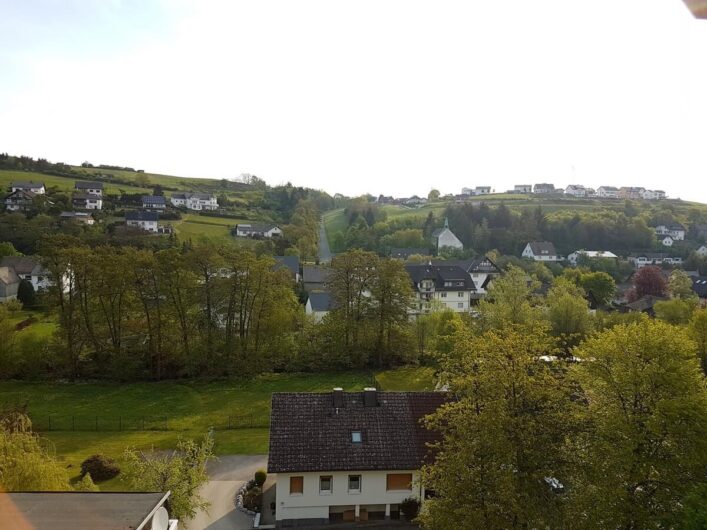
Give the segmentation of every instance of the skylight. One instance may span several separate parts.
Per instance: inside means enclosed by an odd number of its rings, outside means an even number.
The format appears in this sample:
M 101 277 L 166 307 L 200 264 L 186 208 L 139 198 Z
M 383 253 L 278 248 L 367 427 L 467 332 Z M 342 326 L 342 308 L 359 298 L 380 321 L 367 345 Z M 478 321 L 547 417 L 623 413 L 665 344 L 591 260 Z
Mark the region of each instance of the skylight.
M 361 443 L 362 441 L 362 433 L 359 431 L 352 431 L 351 435 L 353 444 L 354 443 Z

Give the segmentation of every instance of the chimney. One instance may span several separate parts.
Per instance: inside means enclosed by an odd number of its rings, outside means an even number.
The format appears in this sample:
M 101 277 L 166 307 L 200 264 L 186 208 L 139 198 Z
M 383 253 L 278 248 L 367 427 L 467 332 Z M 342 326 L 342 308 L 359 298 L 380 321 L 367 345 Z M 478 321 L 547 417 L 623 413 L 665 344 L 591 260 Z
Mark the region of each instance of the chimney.
M 333 402 L 333 407 L 337 409 L 344 407 L 343 388 L 339 387 L 335 387 L 332 392 Z
M 377 397 L 377 392 L 376 388 L 366 387 L 364 390 L 363 395 L 364 407 L 374 407 L 378 406 Z

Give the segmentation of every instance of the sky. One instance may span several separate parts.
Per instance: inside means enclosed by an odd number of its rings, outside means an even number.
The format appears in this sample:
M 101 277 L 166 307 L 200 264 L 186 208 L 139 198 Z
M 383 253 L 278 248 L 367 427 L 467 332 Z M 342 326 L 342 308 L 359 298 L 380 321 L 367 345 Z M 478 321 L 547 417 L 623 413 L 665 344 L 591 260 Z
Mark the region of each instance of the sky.
M 274 184 L 287 182 L 347 194 L 426 195 L 432 187 L 444 193 L 459 193 L 462 187 L 487 185 L 498 191 L 529 183 L 635 186 L 664 190 L 672 197 L 707 202 L 707 21 L 694 19 L 681 0 L 505 0 L 501 3 L 477 0 L 297 0 L 0 0 L 0 152 L 46 158 L 53 162 L 126 165 L 151 172 L 196 177 L 233 178 L 247 172 Z

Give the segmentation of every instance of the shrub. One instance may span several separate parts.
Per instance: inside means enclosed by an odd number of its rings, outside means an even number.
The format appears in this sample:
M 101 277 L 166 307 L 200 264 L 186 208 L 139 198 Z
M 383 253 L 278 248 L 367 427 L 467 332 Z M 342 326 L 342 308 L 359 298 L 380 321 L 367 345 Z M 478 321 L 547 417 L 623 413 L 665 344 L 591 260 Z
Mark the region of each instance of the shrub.
M 420 502 L 417 498 L 413 497 L 409 497 L 400 502 L 400 510 L 407 520 L 412 520 L 416 518 L 419 512 L 420 506 Z
M 94 482 L 102 482 L 114 478 L 120 473 L 120 469 L 113 460 L 102 455 L 93 455 L 82 462 L 80 475 L 82 479 L 87 474 L 89 473 Z
M 243 496 L 243 506 L 247 509 L 254 512 L 261 512 L 262 496 L 262 489 L 257 486 L 253 488 L 246 491 Z
M 254 479 L 257 486 L 262 488 L 262 487 L 265 482 L 267 478 L 267 474 L 265 470 L 261 469 L 259 469 L 255 472 L 254 477 Z

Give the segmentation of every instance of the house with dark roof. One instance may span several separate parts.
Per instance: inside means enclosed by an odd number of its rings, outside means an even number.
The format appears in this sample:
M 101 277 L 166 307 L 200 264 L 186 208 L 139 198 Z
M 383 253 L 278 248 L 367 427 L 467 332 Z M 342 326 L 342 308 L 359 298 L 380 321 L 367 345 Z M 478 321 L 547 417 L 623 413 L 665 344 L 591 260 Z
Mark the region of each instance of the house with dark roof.
M 141 200 L 143 209 L 166 210 L 166 200 L 164 196 L 148 195 L 144 195 Z
M 75 208 L 87 209 L 94 210 L 102 210 L 102 195 L 91 193 L 74 193 L 72 196 L 72 203 Z
M 431 236 L 433 246 L 439 251 L 440 251 L 446 248 L 451 249 L 463 249 L 463 244 L 450 229 L 448 219 L 445 217 L 444 227 L 434 230 Z
M 158 229 L 159 213 L 154 211 L 130 211 L 125 214 L 126 225 L 130 227 L 139 228 L 148 232 L 157 233 Z
M 330 523 L 393 519 L 399 517 L 399 505 L 405 498 L 416 497 L 424 502 L 424 491 L 419 479 L 421 466 L 435 458 L 429 444 L 438 440 L 438 434 L 425 428 L 420 420 L 435 411 L 450 398 L 444 392 L 380 392 L 373 388 L 367 388 L 362 392 L 345 392 L 339 387 L 328 393 L 273 393 L 272 399 L 269 448 L 268 473 L 276 473 L 276 527 L 326 524 Z
M 315 322 L 321 322 L 323 319 L 334 307 L 333 299 L 330 293 L 325 291 L 314 291 L 309 293 L 309 297 L 305 306 L 305 314 L 313 316 Z
M 188 209 L 197 211 L 206 210 L 214 210 L 218 209 L 218 204 L 216 196 L 204 193 L 175 193 L 171 195 L 170 200 L 173 206 L 178 207 L 184 207 Z
M 7 267 L 13 270 L 20 279 L 29 281 L 32 285 L 35 291 L 42 290 L 54 285 L 49 273 L 41 263 L 39 259 L 29 256 L 7 256 L 0 259 L 0 267 Z
M 474 284 L 469 273 L 461 267 L 456 265 L 434 265 L 430 262 L 426 264 L 411 264 L 404 266 L 410 277 L 415 297 L 410 306 L 410 312 L 411 316 L 427 313 L 436 305 L 457 312 L 469 312 L 473 295 L 476 291 Z
M 82 224 L 89 225 L 93 225 L 95 222 L 95 220 L 89 212 L 83 212 L 65 211 L 60 213 L 60 221 L 74 221 Z
M 671 223 L 659 225 L 655 227 L 655 232 L 657 236 L 670 236 L 673 240 L 677 241 L 681 241 L 685 239 L 686 231 L 685 227 L 678 223 Z
M 102 196 L 104 186 L 102 182 L 98 182 L 76 181 L 75 184 L 75 190 L 80 193 Z
M 12 181 L 11 184 L 11 191 L 14 192 L 19 190 L 26 191 L 33 193 L 37 195 L 46 194 L 46 189 L 44 183 L 40 182 L 24 181 Z
M 298 256 L 273 256 L 276 262 L 275 266 L 275 270 L 287 270 L 291 276 L 294 282 L 299 283 L 301 278 L 300 271 L 300 261 Z
M 707 276 L 692 276 L 692 289 L 695 293 L 701 299 L 707 299 Z
M 279 226 L 269 223 L 261 224 L 241 223 L 236 225 L 235 234 L 238 237 L 265 238 L 270 238 L 278 236 L 282 236 L 283 233 Z
M 8 211 L 27 211 L 34 205 L 34 199 L 37 195 L 32 192 L 19 189 L 6 196 L 4 200 L 5 208 Z
M 465 270 L 470 276 L 474 284 L 475 292 L 471 294 L 472 300 L 477 300 L 483 298 L 486 294 L 491 282 L 502 274 L 501 269 L 487 256 L 477 258 L 464 260 L 433 260 L 431 265 L 443 265 L 458 266 Z
M 542 241 L 540 242 L 529 242 L 524 249 L 522 253 L 522 257 L 531 259 L 535 261 L 550 262 L 558 262 L 563 260 L 562 256 L 558 254 L 552 242 Z
M 170 516 L 168 499 L 171 493 L 136 493 L 57 491 L 55 492 L 20 492 L 0 493 L 0 530 L 75 530 L 80 529 L 103 530 L 177 530 L 178 520 Z
M 330 268 L 322 265 L 303 265 L 303 282 L 305 291 L 309 292 L 316 291 L 322 291 L 326 290 L 328 282 L 332 272 Z

